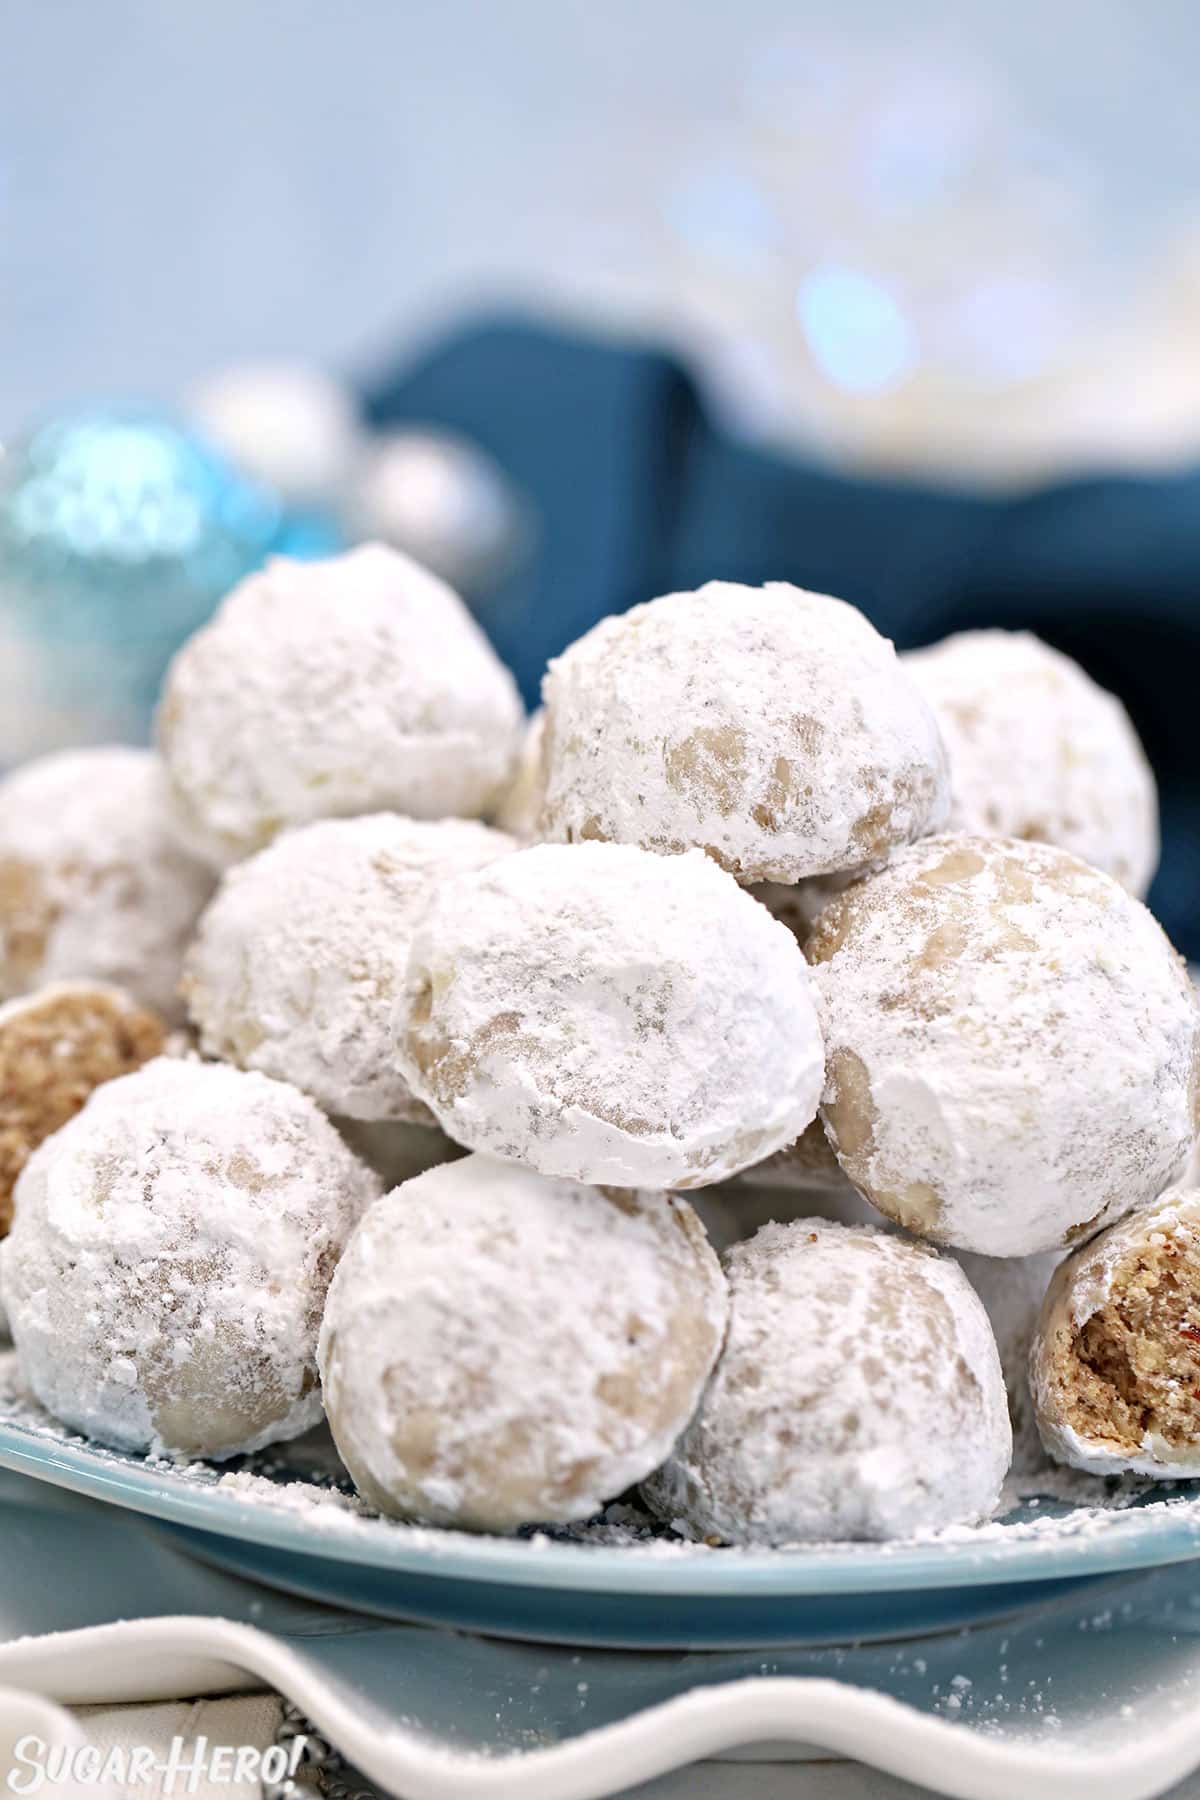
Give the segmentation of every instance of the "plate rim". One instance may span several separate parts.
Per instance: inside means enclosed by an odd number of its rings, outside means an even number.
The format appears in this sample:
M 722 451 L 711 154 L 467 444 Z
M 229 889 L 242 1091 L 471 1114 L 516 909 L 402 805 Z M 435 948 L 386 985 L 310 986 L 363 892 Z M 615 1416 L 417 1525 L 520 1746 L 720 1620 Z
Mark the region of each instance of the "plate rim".
M 1096 1529 L 1060 1536 L 935 1540 L 921 1544 L 822 1546 L 807 1550 L 682 1548 L 666 1552 L 653 1546 L 565 1544 L 547 1539 L 487 1537 L 384 1520 L 378 1534 L 322 1528 L 295 1512 L 187 1480 L 166 1466 L 141 1464 L 131 1457 L 4 1421 L 0 1426 L 0 1466 L 172 1524 L 299 1556 L 372 1568 L 385 1573 L 526 1588 L 699 1599 L 808 1598 L 1052 1581 L 1165 1565 L 1200 1558 L 1200 1508 L 1175 1519 L 1166 1501 L 1165 1510 L 1115 1509 L 1098 1517 Z

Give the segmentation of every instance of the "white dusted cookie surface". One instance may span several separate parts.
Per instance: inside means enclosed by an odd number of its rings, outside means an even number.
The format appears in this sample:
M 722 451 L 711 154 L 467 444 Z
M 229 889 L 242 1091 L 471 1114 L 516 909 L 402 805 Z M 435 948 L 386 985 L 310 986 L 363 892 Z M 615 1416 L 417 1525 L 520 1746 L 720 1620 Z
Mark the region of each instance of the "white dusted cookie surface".
M 643 1485 L 643 1494 L 660 1518 L 735 1543 L 779 1544 L 807 1540 L 890 1539 L 982 1518 L 995 1506 L 1009 1461 L 1011 1436 L 1000 1362 L 984 1308 L 957 1264 L 926 1247 L 870 1228 L 810 1220 L 765 1226 L 722 1258 L 730 1289 L 730 1319 L 725 1345 L 695 1416 L 662 1469 Z
M 923 650 L 906 654 L 901 660 L 934 709 L 951 759 L 952 829 L 980 835 L 998 835 L 1058 845 L 1112 875 L 1137 896 L 1145 895 L 1157 865 L 1159 850 L 1157 791 L 1152 771 L 1124 705 L 1090 679 L 1078 665 L 1028 632 L 985 630 L 960 633 Z
M 514 682 L 454 589 L 399 552 L 370 544 L 322 562 L 300 563 L 277 557 L 230 592 L 213 621 L 181 648 L 167 674 L 158 720 L 159 741 L 170 773 L 176 828 L 200 853 L 221 866 L 260 849 L 283 828 L 321 818 L 392 810 L 420 818 L 481 815 L 496 803 L 511 775 L 524 715 Z
M 1165 1477 L 1200 1476 L 1200 1190 L 1173 1189 L 1100 1235 L 1060 1265 L 1045 1297 L 1030 1357 L 1030 1381 L 1043 1443 L 1057 1460 L 1097 1474 L 1133 1471 Z
M 1147 910 L 1111 878 L 1053 847 L 947 835 L 909 847 L 823 910 L 807 945 L 827 1039 L 828 1075 L 822 1113 L 843 1169 L 875 1206 L 924 1237 L 986 1254 L 1020 1256 L 1061 1246 L 1157 1196 L 1181 1169 L 1195 1134 L 1200 1016 L 1184 966 Z
M 332 1113 L 360 1119 L 432 1123 L 428 1111 L 414 1096 L 394 1061 L 390 1015 L 415 922 L 432 895 L 464 874 L 515 848 L 511 839 L 472 820 L 414 821 L 392 813 L 325 821 L 282 834 L 268 848 L 228 872 L 203 918 L 186 964 L 185 992 L 203 1052 L 294 1083 Z
M 943 822 L 950 794 L 945 754 L 933 714 L 886 641 L 854 607 L 777 582 L 758 589 L 714 581 L 695 592 L 668 595 L 603 621 L 552 662 L 543 685 L 546 725 L 543 836 L 557 841 L 622 841 L 665 853 L 699 846 L 744 882 L 794 883 L 806 876 L 864 866 Z
M 15 996 L 47 983 L 87 977 L 125 988 L 139 1001 L 171 1017 L 179 1014 L 178 985 L 184 948 L 215 883 L 206 867 L 181 850 L 170 831 L 167 784 L 160 761 L 151 751 L 116 745 L 61 752 L 30 762 L 0 780 L 0 999 Z
M 3 1264 L 4 1297 L 24 1376 L 37 1399 L 62 1422 L 116 1448 L 219 1458 L 298 1435 L 321 1417 L 314 1353 L 326 1289 L 343 1244 L 379 1186 L 311 1101 L 286 1084 L 218 1065 L 161 1059 L 97 1089 L 82 1111 L 36 1151 L 18 1181 L 15 1217 Z
M 688 1203 L 665 1194 L 581 1187 L 475 1155 L 422 1174 L 372 1206 L 355 1233 L 333 1281 L 321 1336 L 320 1359 L 327 1414 L 341 1454 L 365 1498 L 385 1512 L 435 1523 L 507 1531 L 525 1523 L 583 1520 L 660 1462 L 687 1421 L 719 1349 L 726 1321 L 726 1284 Z
M 823 1050 L 807 968 L 791 934 L 704 855 L 656 856 L 630 846 L 592 843 L 525 849 L 466 875 L 438 893 L 414 930 L 407 976 L 394 1017 L 398 1063 L 410 1085 L 454 1140 L 550 1174 L 591 1183 L 688 1188 L 718 1180 L 792 1142 L 814 1116 L 823 1078 Z

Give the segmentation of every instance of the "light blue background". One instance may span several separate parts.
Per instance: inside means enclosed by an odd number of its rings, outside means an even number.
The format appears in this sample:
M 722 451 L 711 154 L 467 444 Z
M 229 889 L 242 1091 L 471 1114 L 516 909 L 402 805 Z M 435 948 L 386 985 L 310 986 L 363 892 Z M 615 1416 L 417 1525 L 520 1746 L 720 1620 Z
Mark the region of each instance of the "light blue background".
M 840 0 L 835 15 L 804 0 L 440 0 L 0 0 L 0 435 L 32 416 L 85 396 L 130 390 L 167 396 L 190 377 L 236 355 L 305 351 L 355 367 L 474 296 L 514 290 L 581 297 L 640 251 L 619 228 L 687 140 L 727 122 L 737 102 L 732 72 L 773 33 L 842 24 L 848 31 L 945 46 L 968 44 L 1099 172 L 1117 256 L 1138 255 L 1148 230 L 1200 193 L 1200 145 L 1194 98 L 1200 14 L 1193 0 L 1019 0 L 1000 5 Z

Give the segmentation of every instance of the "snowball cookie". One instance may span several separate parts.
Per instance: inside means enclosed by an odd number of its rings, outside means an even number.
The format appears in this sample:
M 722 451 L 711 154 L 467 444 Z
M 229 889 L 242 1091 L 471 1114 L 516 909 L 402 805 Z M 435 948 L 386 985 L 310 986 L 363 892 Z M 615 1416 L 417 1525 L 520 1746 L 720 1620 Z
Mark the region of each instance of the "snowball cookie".
M 1042 1308 L 1030 1356 L 1030 1383 L 1044 1445 L 1055 1459 L 1097 1474 L 1133 1471 L 1166 1478 L 1200 1477 L 1200 1190 L 1176 1188 L 1109 1229 L 1064 1261 L 1053 1277 Z
M 281 835 L 271 846 L 229 872 L 202 920 L 185 968 L 184 990 L 204 1054 L 293 1082 L 330 1112 L 353 1118 L 433 1124 L 394 1063 L 390 1026 L 395 987 L 404 969 L 414 922 L 439 887 L 515 848 L 512 840 L 478 823 L 463 820 L 415 821 L 390 813 L 345 820 L 327 820 Z
M 543 836 L 553 840 L 614 840 L 668 853 L 698 845 L 742 881 L 792 883 L 811 875 L 867 865 L 942 823 L 949 798 L 946 756 L 932 713 L 885 640 L 854 607 L 777 582 L 758 589 L 714 581 L 695 592 L 669 595 L 602 622 L 552 662 L 543 684 L 546 730 Z
M 660 1463 L 687 1422 L 716 1358 L 725 1327 L 727 1303 L 721 1270 L 688 1203 L 668 1194 L 584 1187 L 475 1155 L 430 1170 L 389 1194 L 371 1209 L 355 1232 L 330 1289 L 318 1350 L 328 1419 L 341 1454 L 364 1498 L 384 1512 L 438 1524 L 507 1532 L 525 1523 L 582 1520 Z
M 31 1153 L 41 1142 L 74 1116 L 99 1084 L 130 1072 L 162 1052 L 166 1035 L 162 1018 L 136 1005 L 124 991 L 97 982 L 57 983 L 0 1006 L 0 1236 L 11 1223 L 13 1188 Z
M 397 1054 L 402 1074 L 454 1140 L 557 1176 L 590 1183 L 689 1188 L 720 1180 L 792 1141 L 813 1118 L 823 1081 L 823 1049 L 806 966 L 791 934 L 701 853 L 656 857 L 631 846 L 593 844 L 526 848 L 466 875 L 439 891 L 413 932 L 407 975 L 395 1009 Z
M 988 836 L 999 835 L 1058 845 L 1110 874 L 1140 897 L 1148 888 L 1159 857 L 1158 805 L 1154 776 L 1122 702 L 1095 684 L 1076 663 L 1027 632 L 985 630 L 961 633 L 901 659 L 935 711 L 951 759 L 952 829 Z
M 515 684 L 455 591 L 400 552 L 370 544 L 326 561 L 303 563 L 277 557 L 233 589 L 212 622 L 180 649 L 167 674 L 157 728 L 172 784 L 176 825 L 185 841 L 218 866 L 262 848 L 281 828 L 321 818 L 393 810 L 424 819 L 482 814 L 493 805 L 511 775 L 523 716 Z
M 181 1012 L 177 991 L 183 952 L 214 883 L 206 868 L 179 849 L 170 834 L 166 783 L 160 762 L 150 751 L 120 745 L 61 752 L 33 761 L 0 780 L 0 998 L 13 997 L 49 982 L 91 977 L 125 988 L 140 1002 L 173 1017 Z
M 34 1153 L 17 1184 L 15 1217 L 2 1266 L 4 1297 L 23 1373 L 36 1398 L 65 1425 L 122 1450 L 222 1458 L 304 1432 L 322 1416 L 314 1353 L 326 1289 L 343 1244 L 379 1186 L 312 1102 L 291 1086 L 233 1068 L 163 1058 L 97 1089 L 81 1112 Z
M 819 993 L 828 1049 L 828 1075 L 821 1115 L 849 1179 L 882 1211 L 922 1236 L 989 1255 L 1022 1256 L 1077 1240 L 1159 1194 L 1181 1167 L 1193 1138 L 1200 1071 L 1200 1015 L 1184 966 L 1147 910 L 1114 880 L 1055 847 L 945 835 L 908 848 L 824 910 L 806 946 Z
M 984 1306 L 957 1265 L 923 1245 L 866 1227 L 813 1220 L 764 1226 L 750 1241 L 733 1246 L 722 1259 L 731 1295 L 726 1344 L 695 1416 L 667 1462 L 642 1488 L 647 1502 L 663 1520 L 735 1543 L 781 1544 L 801 1540 L 891 1539 L 983 1518 L 994 1508 L 1009 1461 L 1011 1438 L 1002 1373 Z
M 513 569 L 532 538 L 524 504 L 501 467 L 473 441 L 443 429 L 410 424 L 394 431 L 371 433 L 343 512 L 343 524 L 353 538 L 377 539 L 398 546 L 445 579 L 472 592 L 494 589 Z
M 1019 1477 L 1045 1469 L 1046 1457 L 1040 1439 L 1028 1376 L 1030 1349 L 1040 1309 L 1052 1277 L 1064 1253 L 1055 1251 L 1022 1258 L 993 1258 L 962 1251 L 952 1253 L 984 1305 L 995 1337 L 1006 1387 L 1013 1438 L 1012 1472 Z

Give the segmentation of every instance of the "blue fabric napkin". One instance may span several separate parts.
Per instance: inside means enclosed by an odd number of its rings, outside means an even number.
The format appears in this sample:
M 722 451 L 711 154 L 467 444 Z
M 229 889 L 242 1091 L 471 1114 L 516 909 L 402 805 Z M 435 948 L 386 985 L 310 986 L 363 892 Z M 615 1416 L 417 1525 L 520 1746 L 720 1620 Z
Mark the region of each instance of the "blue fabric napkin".
M 1200 469 L 1160 477 L 1096 476 L 1000 497 L 914 481 L 868 479 L 734 440 L 715 424 L 682 364 L 646 346 L 575 334 L 530 320 L 499 318 L 465 328 L 398 369 L 379 373 L 366 398 L 375 424 L 433 423 L 462 432 L 487 449 L 532 503 L 538 536 L 525 563 L 479 600 L 480 615 L 533 705 L 546 660 L 601 617 L 658 594 L 721 577 L 751 582 L 782 578 L 852 600 L 902 647 L 928 642 L 955 630 L 985 625 L 1026 626 L 1071 655 L 1126 702 L 1158 774 L 1163 802 L 1164 857 L 1150 901 L 1179 948 L 1200 959 L 1200 753 L 1193 709 L 1200 675 Z

